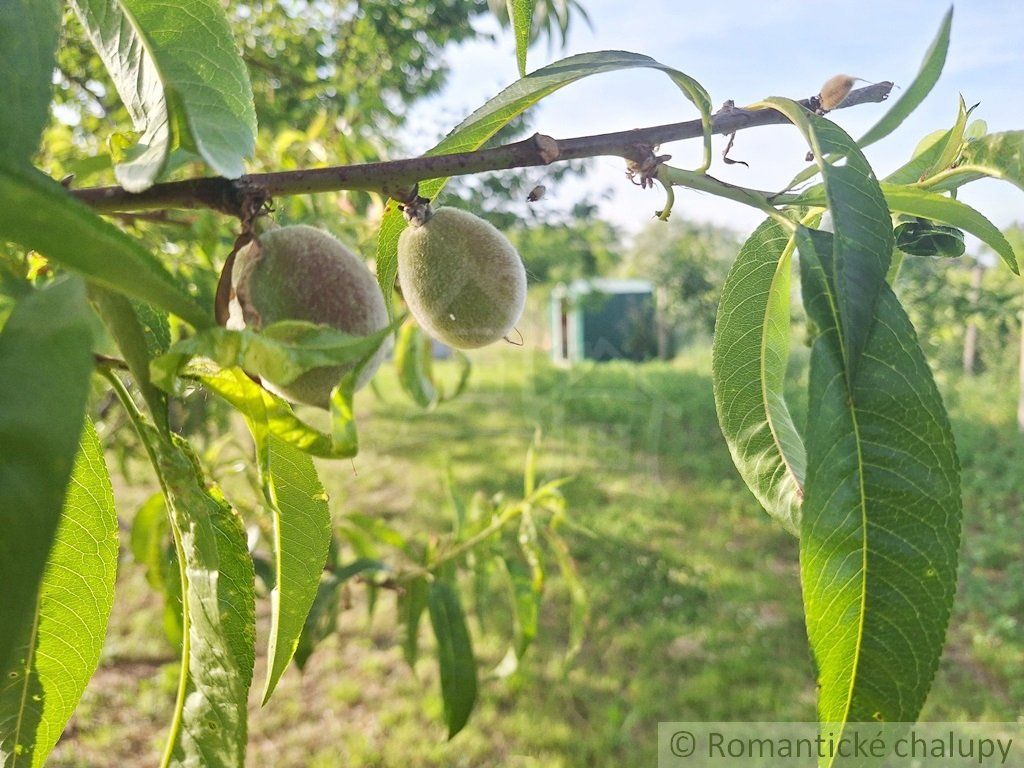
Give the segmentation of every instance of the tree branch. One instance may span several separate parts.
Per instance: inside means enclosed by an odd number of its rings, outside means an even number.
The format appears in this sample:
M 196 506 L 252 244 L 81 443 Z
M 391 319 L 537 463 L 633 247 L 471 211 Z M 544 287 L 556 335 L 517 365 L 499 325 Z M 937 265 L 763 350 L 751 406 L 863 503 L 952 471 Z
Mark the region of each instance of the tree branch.
M 701 121 L 684 122 L 618 132 L 557 140 L 539 133 L 525 140 L 484 150 L 344 166 L 245 175 L 233 181 L 220 177 L 205 177 L 157 184 L 140 193 L 130 193 L 118 186 L 72 190 L 73 195 L 101 213 L 177 208 L 210 208 L 238 216 L 247 197 L 255 193 L 270 197 L 344 190 L 378 191 L 387 194 L 403 194 L 421 180 L 533 166 L 599 156 L 616 156 L 638 162 L 644 160 L 653 147 L 667 142 L 696 138 L 702 135 Z M 712 133 L 727 134 L 754 127 L 789 122 L 785 116 L 774 110 L 748 110 L 727 108 L 714 115 Z M 881 102 L 887 98 L 893 86 L 892 82 L 883 82 L 852 91 L 838 108 Z M 817 108 L 817 96 L 798 102 L 807 109 Z

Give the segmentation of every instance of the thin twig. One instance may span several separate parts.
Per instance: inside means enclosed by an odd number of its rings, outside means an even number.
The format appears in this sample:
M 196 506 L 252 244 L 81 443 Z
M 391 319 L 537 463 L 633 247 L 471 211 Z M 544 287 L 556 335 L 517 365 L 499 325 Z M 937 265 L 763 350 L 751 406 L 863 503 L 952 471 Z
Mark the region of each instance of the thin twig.
M 160 210 L 128 212 L 117 212 L 110 214 L 127 224 L 133 224 L 137 221 L 143 221 L 166 224 L 183 227 L 190 227 L 194 226 L 195 222 L 193 218 L 182 219 L 172 218 L 169 210 L 165 209 Z
M 525 140 L 483 150 L 344 166 L 245 175 L 233 181 L 220 177 L 205 177 L 157 184 L 140 193 L 130 193 L 118 186 L 72 190 L 74 196 L 101 212 L 112 212 L 178 208 L 211 208 L 236 216 L 240 214 L 244 200 L 256 190 L 270 197 L 344 190 L 367 190 L 392 194 L 406 190 L 421 180 L 533 166 L 599 156 L 615 156 L 641 162 L 652 147 L 668 142 L 695 138 L 702 135 L 701 121 L 684 122 L 618 132 L 557 140 L 539 133 Z M 725 135 L 753 127 L 785 123 L 789 120 L 778 111 L 733 109 L 715 115 L 711 132 Z M 840 107 L 845 108 L 885 100 L 894 85 L 890 82 L 882 82 L 852 91 Z M 798 102 L 808 109 L 813 108 L 810 98 Z

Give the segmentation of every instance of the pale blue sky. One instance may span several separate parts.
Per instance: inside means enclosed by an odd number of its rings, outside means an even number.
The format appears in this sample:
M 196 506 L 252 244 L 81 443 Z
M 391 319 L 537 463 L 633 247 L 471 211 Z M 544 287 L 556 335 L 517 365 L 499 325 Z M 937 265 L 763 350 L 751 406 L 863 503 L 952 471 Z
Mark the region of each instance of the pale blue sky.
M 842 72 L 874 81 L 889 79 L 904 86 L 912 80 L 948 6 L 947 2 L 863 0 L 837 3 L 680 0 L 585 0 L 594 28 L 576 22 L 565 53 L 540 44 L 530 51 L 530 70 L 568 54 L 604 49 L 622 49 L 645 53 L 698 79 L 710 92 L 715 109 L 729 97 L 741 105 L 769 95 L 808 97 L 831 75 Z M 893 135 L 868 150 L 869 159 L 881 175 L 904 161 L 922 135 L 952 123 L 961 91 L 968 103 L 982 102 L 974 116 L 986 119 L 990 131 L 1024 128 L 1024 3 L 1019 0 L 974 0 L 956 3 L 950 52 L 942 78 L 920 109 Z M 696 113 L 664 75 L 653 71 L 638 70 L 596 76 L 567 87 L 533 109 L 533 128 L 560 138 L 691 119 Z M 452 78 L 444 94 L 415 109 L 406 140 L 410 151 L 422 152 L 467 114 L 517 77 L 511 35 L 499 33 L 498 42 L 475 41 L 451 51 Z M 763 188 L 777 188 L 802 167 L 806 148 L 792 127 L 768 127 L 741 132 L 731 156 L 751 162 L 751 168 L 723 165 L 719 159 L 725 138 L 716 138 L 713 174 L 728 181 Z M 602 206 L 602 215 L 633 232 L 664 202 L 660 191 L 642 191 L 625 181 L 621 161 L 599 158 L 585 184 L 598 193 L 611 186 L 615 192 Z M 749 230 L 762 218 L 758 213 L 707 195 L 685 192 L 677 196 L 675 214 Z M 983 209 L 998 226 L 1024 219 L 1024 193 L 1006 184 L 988 181 L 965 188 L 960 199 Z M 854 135 L 862 134 L 883 112 L 885 105 L 868 105 L 834 113 L 833 118 Z M 673 163 L 692 166 L 698 158 L 699 142 L 668 144 L 661 150 L 674 155 Z M 548 204 L 579 196 L 582 186 L 574 181 Z M 543 181 L 543 170 L 527 170 L 528 178 Z

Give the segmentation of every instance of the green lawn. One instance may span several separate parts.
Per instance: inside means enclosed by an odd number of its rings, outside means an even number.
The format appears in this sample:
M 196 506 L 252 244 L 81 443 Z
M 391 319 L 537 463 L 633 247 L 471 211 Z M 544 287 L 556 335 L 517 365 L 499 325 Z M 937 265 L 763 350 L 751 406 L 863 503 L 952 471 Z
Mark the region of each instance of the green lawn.
M 406 401 L 388 375 L 381 377 L 380 395 L 360 395 L 362 453 L 356 460 L 321 465 L 335 514 L 377 515 L 402 531 L 446 532 L 445 477 L 448 465 L 463 491 L 520 492 L 524 454 L 538 425 L 545 435 L 539 468 L 543 477 L 574 476 L 564 490 L 574 519 L 595 535 L 565 530 L 592 603 L 592 619 L 582 652 L 567 671 L 562 665 L 568 607 L 563 583 L 551 576 L 541 637 L 513 678 L 484 680 L 477 709 L 467 729 L 449 744 L 444 739 L 435 665 L 428 650 L 413 673 L 401 660 L 391 594 L 385 594 L 371 623 L 366 616 L 364 588 L 354 585 L 339 634 L 322 645 L 303 674 L 290 669 L 267 708 L 252 705 L 251 766 L 653 766 L 658 720 L 813 720 L 815 683 L 802 621 L 796 541 L 772 524 L 736 476 L 715 420 L 707 354 L 670 364 L 588 366 L 564 371 L 521 349 L 508 348 L 478 356 L 471 387 L 461 398 L 426 413 Z M 1024 710 L 1024 496 L 1024 441 L 1012 428 L 1012 387 L 983 381 L 941 383 L 953 413 L 964 469 L 966 528 L 960 592 L 947 650 L 923 720 L 1017 719 Z M 158 601 L 146 592 L 144 578 L 126 553 L 105 659 L 51 764 L 61 766 L 154 766 L 175 685 L 172 653 L 161 635 Z M 472 625 L 479 655 L 493 667 L 503 651 L 500 642 Z M 149 490 L 128 486 L 119 495 L 124 519 Z

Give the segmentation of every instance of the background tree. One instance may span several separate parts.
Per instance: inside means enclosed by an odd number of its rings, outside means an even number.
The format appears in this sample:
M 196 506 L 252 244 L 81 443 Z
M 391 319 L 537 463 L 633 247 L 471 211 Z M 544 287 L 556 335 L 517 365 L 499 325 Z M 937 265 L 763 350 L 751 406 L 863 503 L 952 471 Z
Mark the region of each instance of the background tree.
M 1003 375 L 1013 374 L 1018 362 L 1006 353 L 1007 348 L 1014 348 L 1019 335 L 1018 313 L 1023 305 L 1019 281 L 995 265 L 992 252 L 983 252 L 976 257 L 966 256 L 959 259 L 925 258 L 908 258 L 903 263 L 897 285 L 900 294 L 906 302 L 922 343 L 942 370 L 961 370 L 968 375 L 985 370 L 994 370 Z M 1010 242 L 1021 243 L 1020 229 L 1011 227 L 1005 235 Z
M 738 239 L 733 231 L 709 224 L 690 222 L 678 213 L 667 222 L 653 221 L 645 225 L 636 237 L 621 266 L 622 274 L 652 281 L 657 289 L 660 320 L 665 323 L 670 340 L 661 346 L 666 350 L 709 338 L 713 331 L 722 285 L 738 245 Z

